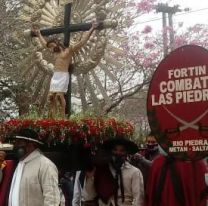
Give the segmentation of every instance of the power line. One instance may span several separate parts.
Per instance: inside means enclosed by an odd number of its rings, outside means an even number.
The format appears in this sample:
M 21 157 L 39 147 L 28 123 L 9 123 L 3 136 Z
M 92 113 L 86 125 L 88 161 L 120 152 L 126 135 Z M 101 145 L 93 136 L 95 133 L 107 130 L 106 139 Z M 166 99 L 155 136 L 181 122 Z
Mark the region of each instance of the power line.
M 187 15 L 191 13 L 199 12 L 205 10 L 207 10 L 208 8 L 204 8 L 200 9 L 187 12 L 177 14 L 174 16 Z M 142 24 L 150 22 L 157 21 L 163 19 L 160 17 L 152 19 L 146 21 L 140 22 L 135 23 L 134 26 L 140 24 Z
M 201 9 L 195 10 L 182 13 L 180 13 L 174 16 L 176 16 L 185 15 L 191 13 L 199 12 L 200 11 L 207 10 L 208 8 L 203 8 Z

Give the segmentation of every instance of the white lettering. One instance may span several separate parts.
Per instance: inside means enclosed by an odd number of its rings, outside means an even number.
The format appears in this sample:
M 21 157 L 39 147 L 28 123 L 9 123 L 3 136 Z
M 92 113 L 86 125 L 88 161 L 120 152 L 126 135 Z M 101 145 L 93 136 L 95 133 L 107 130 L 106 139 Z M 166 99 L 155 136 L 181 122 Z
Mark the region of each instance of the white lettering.
M 167 88 L 166 87 L 167 83 L 164 81 L 163 80 L 160 84 L 160 92 L 162 93 L 166 93 L 167 92 Z
M 180 68 L 179 70 L 179 68 L 168 70 L 168 79 L 172 79 L 173 77 L 177 79 L 178 78 L 183 78 L 187 77 L 198 76 L 207 75 L 207 70 L 206 65 L 202 65 L 198 66 L 185 68 Z

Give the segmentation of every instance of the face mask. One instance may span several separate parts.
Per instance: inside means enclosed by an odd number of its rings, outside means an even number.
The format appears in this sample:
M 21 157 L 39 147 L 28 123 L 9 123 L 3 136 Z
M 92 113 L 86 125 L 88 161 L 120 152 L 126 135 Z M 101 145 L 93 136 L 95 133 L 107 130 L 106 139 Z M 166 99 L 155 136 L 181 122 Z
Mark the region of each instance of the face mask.
M 18 146 L 14 148 L 15 156 L 19 159 L 23 158 L 26 154 L 26 146 Z
M 154 151 L 158 149 L 158 144 L 156 143 L 154 144 L 147 144 L 147 150 L 152 151 Z
M 112 158 L 112 163 L 115 169 L 120 169 L 123 164 L 125 161 L 125 156 L 121 156 L 113 155 Z

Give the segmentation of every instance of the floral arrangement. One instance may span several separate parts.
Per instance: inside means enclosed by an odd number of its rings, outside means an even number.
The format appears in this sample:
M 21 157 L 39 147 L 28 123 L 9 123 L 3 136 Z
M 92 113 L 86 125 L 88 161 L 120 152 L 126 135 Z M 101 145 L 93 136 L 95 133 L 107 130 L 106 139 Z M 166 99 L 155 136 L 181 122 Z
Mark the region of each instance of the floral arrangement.
M 8 138 L 15 134 L 19 129 L 24 128 L 31 128 L 38 132 L 39 136 L 39 140 L 43 141 L 46 145 L 50 146 L 61 145 L 59 144 L 69 145 L 79 143 L 83 143 L 85 147 L 89 147 L 92 145 L 100 144 L 106 139 L 115 137 L 120 136 L 128 138 L 132 138 L 134 131 L 134 127 L 131 123 L 127 122 L 119 121 L 113 118 L 106 119 L 100 118 L 84 118 L 79 120 L 60 120 L 44 119 L 40 120 L 24 119 L 12 119 L 1 124 L 0 131 L 2 141 L 4 141 Z

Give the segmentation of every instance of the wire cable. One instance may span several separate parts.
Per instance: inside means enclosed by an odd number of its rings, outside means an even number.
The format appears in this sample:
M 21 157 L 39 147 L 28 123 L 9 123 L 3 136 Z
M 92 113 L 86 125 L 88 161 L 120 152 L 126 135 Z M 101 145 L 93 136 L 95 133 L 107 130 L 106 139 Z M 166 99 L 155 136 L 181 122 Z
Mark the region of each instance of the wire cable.
M 176 14 L 173 16 L 189 15 L 187 14 L 194 13 L 202 11 L 207 10 L 208 8 L 201 8 L 203 9 L 194 10 L 182 13 Z M 157 21 L 163 19 L 160 17 L 152 19 L 146 21 L 140 22 L 136 22 L 138 23 L 133 24 L 133 26 L 140 24 L 142 24 L 150 22 Z

